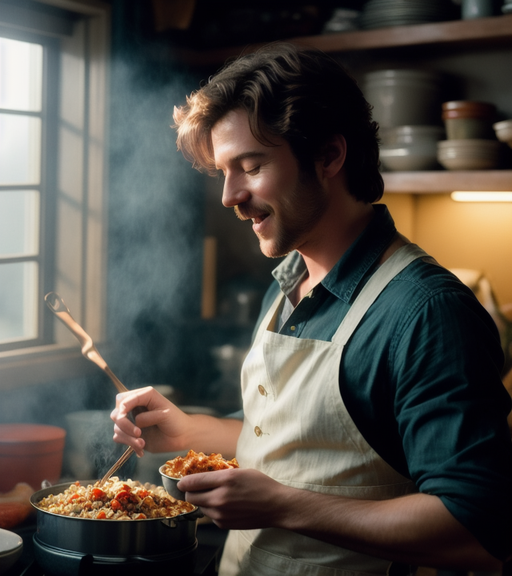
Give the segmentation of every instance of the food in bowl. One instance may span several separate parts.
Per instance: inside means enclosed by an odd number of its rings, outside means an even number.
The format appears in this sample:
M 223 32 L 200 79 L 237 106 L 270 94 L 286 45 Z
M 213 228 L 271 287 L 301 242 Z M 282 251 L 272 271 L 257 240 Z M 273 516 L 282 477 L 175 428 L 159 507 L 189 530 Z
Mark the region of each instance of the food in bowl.
M 175 499 L 168 494 L 163 487 L 131 480 L 122 481 L 117 477 L 112 477 L 101 486 L 97 483 L 93 484 L 83 485 L 78 481 L 72 484 L 63 492 L 55 495 L 51 494 L 41 499 L 35 506 L 43 511 L 60 515 L 80 518 L 114 520 L 138 520 L 173 517 L 193 511 L 197 508 L 189 503 Z
M 226 460 L 221 454 L 215 453 L 207 455 L 202 452 L 197 453 L 190 449 L 185 457 L 179 456 L 166 462 L 161 471 L 168 476 L 174 478 L 181 478 L 187 475 L 198 473 L 234 468 L 239 468 L 239 465 L 235 457 L 231 460 Z

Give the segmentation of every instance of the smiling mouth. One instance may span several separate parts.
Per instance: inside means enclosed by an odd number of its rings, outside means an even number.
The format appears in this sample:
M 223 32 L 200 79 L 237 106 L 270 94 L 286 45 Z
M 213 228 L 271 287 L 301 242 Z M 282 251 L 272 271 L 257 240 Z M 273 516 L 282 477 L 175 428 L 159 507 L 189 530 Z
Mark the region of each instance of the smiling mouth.
M 252 217 L 251 219 L 254 224 L 259 224 L 265 220 L 269 215 L 268 213 L 265 213 L 260 215 Z
M 260 212 L 243 205 L 238 205 L 234 207 L 235 214 L 238 218 L 243 221 L 252 220 L 253 224 L 259 224 L 265 220 L 270 214 L 269 212 Z

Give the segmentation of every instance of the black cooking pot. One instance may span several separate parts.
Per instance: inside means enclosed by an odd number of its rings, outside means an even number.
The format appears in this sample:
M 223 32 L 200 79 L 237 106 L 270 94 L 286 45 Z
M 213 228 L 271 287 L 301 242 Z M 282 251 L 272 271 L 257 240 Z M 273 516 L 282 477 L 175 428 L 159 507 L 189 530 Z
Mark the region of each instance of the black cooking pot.
M 161 518 L 134 520 L 111 520 L 70 517 L 44 511 L 37 507 L 37 503 L 43 498 L 52 494 L 59 494 L 68 488 L 70 483 L 51 486 L 35 493 L 29 498 L 33 507 L 37 510 L 37 531 L 36 536 L 39 542 L 45 545 L 83 554 L 125 557 L 130 556 L 153 556 L 167 554 L 174 552 L 189 552 L 197 547 L 197 518 L 201 516 L 199 509 L 170 518 Z M 96 480 L 79 482 L 83 485 L 94 484 Z

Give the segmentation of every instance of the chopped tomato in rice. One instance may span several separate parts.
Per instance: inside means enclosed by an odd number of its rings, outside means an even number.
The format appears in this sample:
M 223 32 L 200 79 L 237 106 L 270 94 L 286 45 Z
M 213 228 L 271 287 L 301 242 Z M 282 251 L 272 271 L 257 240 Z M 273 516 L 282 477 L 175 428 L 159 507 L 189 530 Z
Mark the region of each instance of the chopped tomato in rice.
M 139 482 L 130 480 L 121 481 L 116 477 L 112 477 L 100 487 L 96 484 L 84 486 L 77 482 L 73 483 L 63 492 L 55 495 L 51 494 L 39 501 L 36 505 L 43 511 L 71 517 L 95 519 L 128 520 L 135 520 L 170 517 L 193 511 L 195 507 L 189 503 L 175 499 L 167 493 L 163 487 L 147 484 L 143 485 Z

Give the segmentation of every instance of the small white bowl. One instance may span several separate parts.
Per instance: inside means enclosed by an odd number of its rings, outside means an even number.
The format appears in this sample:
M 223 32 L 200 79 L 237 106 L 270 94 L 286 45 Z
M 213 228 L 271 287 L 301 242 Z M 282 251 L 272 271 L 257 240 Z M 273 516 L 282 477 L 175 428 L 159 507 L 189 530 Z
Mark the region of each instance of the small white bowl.
M 448 170 L 488 170 L 496 169 L 499 163 L 493 160 L 482 159 L 452 158 L 439 158 L 439 163 Z
M 507 120 L 501 121 L 493 124 L 493 128 L 495 132 L 497 139 L 508 144 L 512 149 L 512 118 Z
M 415 171 L 430 170 L 440 168 L 437 159 L 436 141 L 413 144 L 399 144 L 391 146 L 381 146 L 380 151 L 380 158 L 382 165 L 386 170 L 395 171 Z
M 381 136 L 383 145 L 388 146 L 396 144 L 412 144 L 428 142 L 437 142 L 445 137 L 445 130 L 442 126 L 428 125 L 405 125 L 383 129 Z
M 499 152 L 486 150 L 471 149 L 449 148 L 438 150 L 437 157 L 440 158 L 453 158 L 457 157 L 462 158 L 470 158 L 495 159 L 499 159 Z
M 447 140 L 438 142 L 437 159 L 442 166 L 449 170 L 487 170 L 497 168 L 500 162 L 501 144 L 498 140 L 488 140 L 471 139 L 467 140 Z
M 460 156 L 438 156 L 438 160 L 441 165 L 448 170 L 489 170 L 497 168 L 499 164 L 499 161 L 493 158 L 484 158 Z
M 0 575 L 7 571 L 10 567 L 14 565 L 21 556 L 23 551 L 23 540 L 19 535 L 11 531 L 3 529 L 0 529 Z
M 478 139 L 455 139 L 453 140 L 442 140 L 437 143 L 438 149 L 452 149 L 475 150 L 482 152 L 490 151 L 494 152 L 500 149 L 500 143 L 498 140 Z

